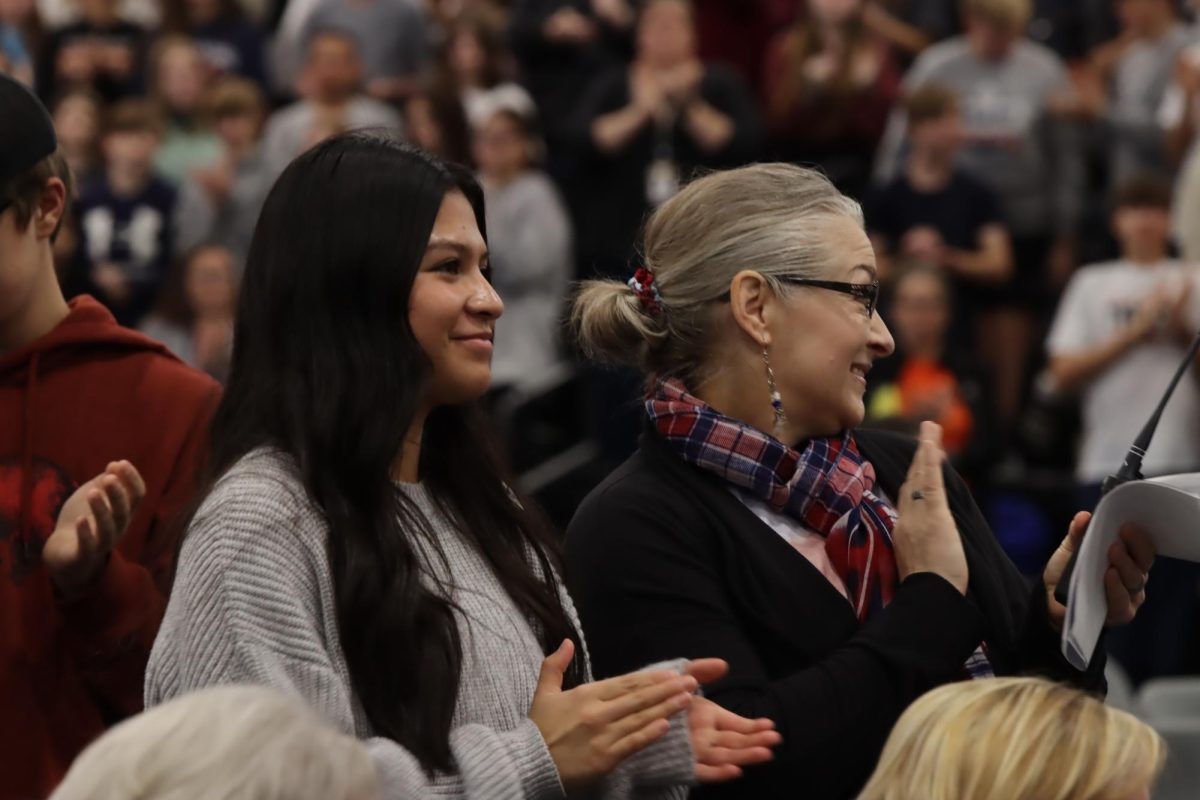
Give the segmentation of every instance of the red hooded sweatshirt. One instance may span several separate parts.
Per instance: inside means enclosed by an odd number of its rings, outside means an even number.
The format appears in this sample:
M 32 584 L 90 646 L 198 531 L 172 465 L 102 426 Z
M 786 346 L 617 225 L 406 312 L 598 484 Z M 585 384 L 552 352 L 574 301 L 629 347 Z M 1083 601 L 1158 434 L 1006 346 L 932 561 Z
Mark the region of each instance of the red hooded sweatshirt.
M 180 512 L 191 502 L 192 482 L 220 389 L 210 378 L 184 365 L 160 344 L 116 323 L 109 311 L 87 295 L 71 300 L 69 315 L 47 335 L 0 359 L 0 798 L 44 798 L 60 780 L 76 755 L 108 726 L 141 710 L 144 669 L 164 610 Z M 74 490 L 120 458 L 129 460 L 145 479 L 147 495 L 96 584 L 88 595 L 61 602 L 41 561 L 42 546 L 54 528 L 59 510 Z

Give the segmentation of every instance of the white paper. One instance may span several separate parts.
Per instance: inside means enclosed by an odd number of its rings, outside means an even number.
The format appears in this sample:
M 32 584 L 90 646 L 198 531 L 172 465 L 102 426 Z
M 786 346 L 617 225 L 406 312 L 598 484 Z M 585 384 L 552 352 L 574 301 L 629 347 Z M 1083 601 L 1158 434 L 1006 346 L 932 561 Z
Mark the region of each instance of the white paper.
M 1086 670 L 1095 649 L 1108 612 L 1103 578 L 1109 566 L 1108 549 L 1119 537 L 1119 529 L 1125 522 L 1135 523 L 1145 530 L 1154 544 L 1158 555 L 1200 562 L 1200 473 L 1188 473 L 1129 482 L 1119 485 L 1102 498 L 1095 511 L 1082 545 L 1071 579 L 1062 642 L 1062 653 L 1076 669 Z

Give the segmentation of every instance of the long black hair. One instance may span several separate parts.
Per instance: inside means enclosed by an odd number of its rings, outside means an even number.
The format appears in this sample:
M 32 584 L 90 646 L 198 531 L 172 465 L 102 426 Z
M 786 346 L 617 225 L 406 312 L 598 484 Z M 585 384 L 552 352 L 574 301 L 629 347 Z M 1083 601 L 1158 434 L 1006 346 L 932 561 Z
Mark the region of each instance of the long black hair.
M 324 513 L 342 648 L 354 688 L 375 731 L 405 746 L 429 771 L 452 769 L 449 737 L 462 666 L 462 641 L 445 587 L 424 584 L 418 537 L 437 548 L 429 523 L 389 477 L 432 369 L 407 320 L 410 292 L 444 196 L 455 189 L 466 196 L 485 235 L 482 191 L 468 172 L 374 130 L 337 136 L 300 155 L 281 175 L 266 200 L 252 240 L 238 306 L 230 377 L 212 426 L 208 486 L 248 452 L 263 445 L 280 449 L 294 459 L 308 494 Z M 552 570 L 561 569 L 555 540 L 533 505 L 511 493 L 478 410 L 447 405 L 432 412 L 426 420 L 420 461 L 421 479 L 486 560 L 538 634 L 546 654 L 577 634 L 562 605 Z M 578 684 L 581 674 L 577 658 L 566 679 Z

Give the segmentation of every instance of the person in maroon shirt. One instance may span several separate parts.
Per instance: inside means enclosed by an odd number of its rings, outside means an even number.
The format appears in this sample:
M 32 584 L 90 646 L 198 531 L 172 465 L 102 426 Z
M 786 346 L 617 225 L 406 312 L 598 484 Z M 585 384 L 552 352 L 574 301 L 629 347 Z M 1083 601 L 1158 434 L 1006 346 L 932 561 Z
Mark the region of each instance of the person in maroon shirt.
M 141 710 L 143 671 L 163 612 L 175 546 L 174 516 L 191 501 L 191 477 L 201 457 L 208 420 L 218 398 L 218 384 L 171 356 L 163 345 L 118 325 L 106 309 L 87 295 L 66 302 L 55 276 L 52 243 L 63 215 L 72 180 L 46 111 L 28 89 L 0 75 L 0 275 L 0 710 L 0 798 L 46 797 L 78 753 L 110 725 Z
M 820 165 L 842 191 L 859 197 L 867 184 L 874 153 L 885 128 L 888 115 L 899 94 L 900 73 L 888 43 L 873 33 L 866 22 L 864 0 L 809 0 L 807 14 L 770 43 L 765 60 L 762 89 L 770 153 L 779 160 Z

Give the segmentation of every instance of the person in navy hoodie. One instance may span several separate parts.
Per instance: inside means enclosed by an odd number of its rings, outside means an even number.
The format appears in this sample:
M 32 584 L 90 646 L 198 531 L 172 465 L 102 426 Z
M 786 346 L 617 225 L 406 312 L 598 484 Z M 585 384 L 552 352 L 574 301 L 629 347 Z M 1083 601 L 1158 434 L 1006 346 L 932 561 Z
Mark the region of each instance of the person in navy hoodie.
M 86 266 L 88 287 L 112 312 L 122 325 L 135 326 L 151 307 L 164 280 L 173 246 L 171 225 L 176 203 L 176 189 L 153 171 L 153 160 L 161 139 L 161 121 L 148 102 L 129 100 L 114 105 L 107 119 L 102 142 L 104 174 L 82 188 L 77 205 L 82 254 Z

